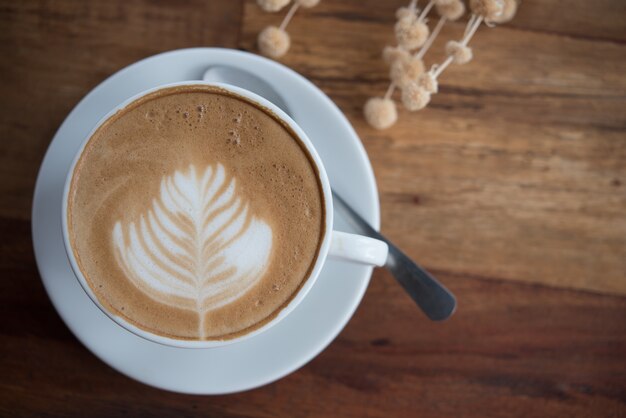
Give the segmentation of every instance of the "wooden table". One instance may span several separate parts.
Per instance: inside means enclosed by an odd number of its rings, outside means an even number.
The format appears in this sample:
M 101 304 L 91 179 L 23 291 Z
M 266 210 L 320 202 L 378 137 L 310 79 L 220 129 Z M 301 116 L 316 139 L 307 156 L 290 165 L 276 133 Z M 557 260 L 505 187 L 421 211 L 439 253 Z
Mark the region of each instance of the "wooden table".
M 393 11 L 408 0 L 325 0 L 315 9 L 298 12 L 289 28 L 294 45 L 282 62 L 311 79 L 333 99 L 353 123 L 371 157 L 381 194 L 383 231 L 445 282 L 459 297 L 459 309 L 448 323 L 429 323 L 385 270 L 376 270 L 364 301 L 347 327 L 330 347 L 299 371 L 271 385 L 245 393 L 220 397 L 186 396 L 156 390 L 126 378 L 98 360 L 75 339 L 56 314 L 43 289 L 34 261 L 30 233 L 31 198 L 38 167 L 56 129 L 79 99 L 111 73 L 143 57 L 175 48 L 213 45 L 254 50 L 255 36 L 267 24 L 277 24 L 281 16 L 262 13 L 253 2 L 202 0 L 172 2 L 148 0 L 87 2 L 80 0 L 34 1 L 0 0 L 0 65 L 0 193 L 0 276 L 0 416 L 65 416 L 364 417 L 593 417 L 626 417 L 626 12 L 626 2 L 619 0 L 525 0 L 514 22 L 494 29 L 481 28 L 472 44 L 476 59 L 466 66 L 454 67 L 441 78 L 440 92 L 425 111 L 413 114 L 401 111 L 399 123 L 385 132 L 367 127 L 360 112 L 367 97 L 384 93 L 387 69 L 379 57 L 381 48 L 392 41 Z M 462 23 L 449 24 L 428 59 L 440 57 L 444 40 L 460 34 Z

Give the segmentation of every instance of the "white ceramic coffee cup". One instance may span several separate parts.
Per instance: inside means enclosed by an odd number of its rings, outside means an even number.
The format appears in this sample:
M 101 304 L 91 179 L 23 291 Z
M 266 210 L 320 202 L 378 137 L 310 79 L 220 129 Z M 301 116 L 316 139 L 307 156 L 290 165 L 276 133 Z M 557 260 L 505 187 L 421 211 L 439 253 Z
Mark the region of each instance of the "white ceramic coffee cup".
M 265 331 L 285 318 L 306 296 L 315 283 L 328 257 L 337 258 L 351 262 L 381 267 L 386 262 L 388 250 L 387 244 L 382 241 L 359 235 L 333 231 L 333 201 L 330 184 L 323 164 L 313 145 L 302 129 L 285 113 L 279 108 L 265 99 L 244 89 L 226 84 L 197 81 L 189 81 L 169 84 L 150 89 L 136 95 L 117 106 L 101 119 L 85 139 L 76 154 L 66 178 L 63 196 L 62 227 L 65 250 L 71 266 L 80 284 L 90 298 L 101 311 L 123 328 L 141 337 L 154 342 L 170 346 L 184 348 L 208 348 L 217 347 L 245 340 Z M 79 267 L 70 244 L 67 215 L 69 190 L 75 167 L 89 139 L 102 124 L 116 113 L 146 95 L 165 88 L 186 85 L 206 85 L 218 87 L 256 103 L 269 110 L 286 123 L 305 145 L 317 168 L 324 198 L 325 210 L 325 230 L 320 246 L 318 257 L 310 274 L 298 292 L 292 299 L 272 320 L 260 327 L 236 338 L 224 340 L 182 340 L 155 334 L 135 326 L 106 308 L 101 304 L 89 285 Z

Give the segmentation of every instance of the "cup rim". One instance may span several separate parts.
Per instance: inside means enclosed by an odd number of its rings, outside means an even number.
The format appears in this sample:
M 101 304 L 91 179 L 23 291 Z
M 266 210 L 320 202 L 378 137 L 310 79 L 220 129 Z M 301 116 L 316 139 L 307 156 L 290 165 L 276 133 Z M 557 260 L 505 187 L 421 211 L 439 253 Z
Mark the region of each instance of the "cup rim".
M 307 135 L 293 119 L 277 106 L 261 96 L 242 88 L 224 83 L 194 80 L 163 84 L 143 91 L 125 100 L 116 106 L 99 120 L 85 137 L 75 154 L 65 179 L 62 201 L 61 221 L 64 249 L 72 270 L 81 287 L 96 306 L 107 316 L 118 325 L 130 332 L 149 341 L 167 346 L 181 348 L 213 348 L 225 346 L 247 340 L 268 330 L 288 316 L 304 299 L 315 283 L 325 263 L 329 250 L 333 224 L 333 205 L 330 184 L 325 168 L 319 155 Z M 156 334 L 143 329 L 131 323 L 122 317 L 110 311 L 102 305 L 88 283 L 78 265 L 70 242 L 67 216 L 69 191 L 76 166 L 84 150 L 90 139 L 99 127 L 115 114 L 145 96 L 163 89 L 181 86 L 193 86 L 195 85 L 208 86 L 223 89 L 236 96 L 240 96 L 269 110 L 282 121 L 287 124 L 306 148 L 317 170 L 324 199 L 325 215 L 325 228 L 315 263 L 304 283 L 286 306 L 281 309 L 279 313 L 265 324 L 245 334 L 230 339 L 220 340 L 189 340 L 172 338 Z

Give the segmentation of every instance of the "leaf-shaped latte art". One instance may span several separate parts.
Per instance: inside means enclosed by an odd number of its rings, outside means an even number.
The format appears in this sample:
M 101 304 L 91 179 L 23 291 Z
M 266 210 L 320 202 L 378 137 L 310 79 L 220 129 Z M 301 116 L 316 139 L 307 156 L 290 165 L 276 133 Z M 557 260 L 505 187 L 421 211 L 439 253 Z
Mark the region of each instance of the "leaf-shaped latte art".
M 151 208 L 133 222 L 125 225 L 120 221 L 115 224 L 113 231 L 113 243 L 119 265 L 133 284 L 155 300 L 170 306 L 198 311 L 199 317 L 199 335 L 203 336 L 203 320 L 206 312 L 228 304 L 245 294 L 264 274 L 272 250 L 272 231 L 269 225 L 252 214 L 249 205 L 237 194 L 236 179 L 228 177 L 223 166 L 219 163 L 199 173 L 193 165 L 185 172 L 176 171 L 173 175 L 164 177 L 161 182 L 159 195 L 153 199 Z

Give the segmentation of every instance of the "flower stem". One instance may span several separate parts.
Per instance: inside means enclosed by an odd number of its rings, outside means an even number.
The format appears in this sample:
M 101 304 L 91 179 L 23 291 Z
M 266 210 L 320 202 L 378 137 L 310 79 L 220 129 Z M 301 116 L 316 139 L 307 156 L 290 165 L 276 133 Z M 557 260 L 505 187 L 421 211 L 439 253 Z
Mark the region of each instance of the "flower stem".
M 432 73 L 434 78 L 437 79 L 446 68 L 451 64 L 453 60 L 453 56 L 448 56 L 444 62 L 440 65 L 433 69 Z
M 441 17 L 426 42 L 422 47 L 415 55 L 415 58 L 422 59 L 423 57 L 432 45 L 435 39 L 438 35 L 447 20 L 445 17 Z
M 295 2 L 289 10 L 279 27 L 280 30 L 284 30 L 287 26 L 293 17 L 295 13 L 299 7 L 299 3 Z
M 424 8 L 419 16 L 418 21 L 419 22 L 423 21 L 433 6 L 434 6 L 435 0 L 430 0 L 429 2 Z
M 472 14 L 470 18 L 467 23 L 463 36 L 465 37 L 469 31 L 469 30 L 472 26 L 477 16 L 478 15 Z
M 468 26 L 466 30 L 466 32 L 461 42 L 462 46 L 467 46 L 467 45 L 476 32 L 483 20 L 483 16 L 476 16 L 470 26 L 470 22 L 468 22 Z M 471 16 L 474 17 L 475 15 Z M 472 20 L 471 18 L 470 21 Z
M 390 99 L 394 91 L 396 86 L 394 82 L 391 82 L 384 96 L 385 101 L 386 100 Z

